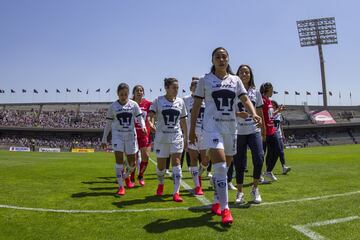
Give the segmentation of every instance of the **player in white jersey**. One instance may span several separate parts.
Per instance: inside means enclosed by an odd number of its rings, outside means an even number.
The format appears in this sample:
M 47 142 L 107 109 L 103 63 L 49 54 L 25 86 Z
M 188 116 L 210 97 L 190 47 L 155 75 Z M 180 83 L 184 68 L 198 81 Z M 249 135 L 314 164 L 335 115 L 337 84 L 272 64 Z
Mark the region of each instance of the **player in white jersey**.
M 206 155 L 206 147 L 203 136 L 203 131 L 202 127 L 205 108 L 204 102 L 203 101 L 200 110 L 199 114 L 197 117 L 196 124 L 196 128 L 195 130 L 197 138 L 197 142 L 193 144 L 188 144 L 188 151 L 190 159 L 190 165 L 189 169 L 191 173 L 194 183 L 195 187 L 194 192 L 195 195 L 202 195 L 204 194 L 202 190 L 201 183 L 201 175 L 205 169 L 207 169 L 209 161 Z M 191 95 L 186 96 L 183 98 L 185 103 L 186 109 L 188 113 L 191 113 L 194 100 L 193 95 L 199 80 L 199 78 L 193 78 L 190 87 Z M 199 154 L 200 154 L 201 164 L 200 162 L 201 174 L 198 166 Z M 188 116 L 187 121 L 187 126 L 190 126 L 190 119 Z M 190 130 L 190 128 L 187 129 Z
M 284 119 L 281 112 L 285 110 L 285 106 L 284 105 L 280 105 L 280 107 L 277 102 L 273 100 L 272 99 L 272 104 L 274 108 L 273 121 L 277 131 L 279 139 L 280 145 L 280 153 L 279 158 L 282 165 L 283 174 L 285 175 L 289 172 L 291 171 L 291 167 L 287 166 L 286 165 L 284 151 L 284 143 L 285 137 L 284 132 L 282 126 Z
M 129 174 L 135 169 L 135 154 L 137 153 L 138 149 L 137 139 L 134 119 L 136 118 L 139 123 L 144 134 L 147 132 L 144 119 L 143 119 L 141 110 L 139 106 L 135 101 L 128 99 L 129 91 L 129 86 L 125 83 L 121 83 L 118 87 L 117 92 L 119 99 L 110 105 L 107 114 L 107 120 L 102 139 L 102 147 L 106 148 L 108 142 L 107 138 L 111 130 L 112 133 L 112 147 L 114 151 L 116 160 L 115 170 L 119 188 L 116 194 L 120 196 L 125 194 L 125 190 L 123 184 L 123 178 L 125 182 L 128 188 L 132 188 L 134 185 L 130 180 Z M 128 166 L 124 170 L 124 153 L 127 155 Z
M 261 122 L 261 118 L 257 114 L 251 102 L 247 97 L 247 93 L 242 83 L 238 77 L 232 74 L 229 64 L 229 56 L 227 50 L 221 47 L 215 49 L 212 54 L 212 61 L 213 65 L 210 73 L 200 79 L 194 95 L 195 99 L 191 114 L 191 123 L 189 139 L 189 143 L 195 143 L 196 139 L 196 120 L 201 108 L 202 100 L 204 99 L 206 108 L 205 108 L 203 125 L 204 131 L 204 137 L 208 150 L 209 155 L 214 167 L 214 176 L 213 174 L 215 192 L 214 196 L 214 200 L 211 211 L 217 215 L 222 215 L 222 224 L 231 224 L 233 220 L 228 204 L 227 167 L 231 163 L 233 156 L 236 152 L 236 109 L 237 99 L 239 98 L 245 107 L 252 116 L 255 122 Z
M 166 163 L 166 159 L 170 156 L 173 169 L 174 188 L 173 199 L 176 202 L 181 202 L 183 201 L 179 194 L 182 171 L 181 170 L 181 155 L 183 151 L 187 146 L 187 142 L 183 140 L 187 138 L 187 126 L 186 121 L 187 113 L 183 99 L 177 97 L 178 91 L 178 80 L 174 78 L 166 78 L 164 81 L 164 86 L 166 91 L 165 95 L 157 97 L 153 102 L 150 108 L 150 120 L 152 121 L 156 117 L 157 121 L 156 126 L 156 130 L 154 142 L 154 147 L 157 157 L 157 170 L 156 170 L 159 182 L 156 194 L 159 196 L 163 195 L 164 187 L 164 179 Z
M 264 158 L 264 154 L 262 142 L 262 137 L 264 140 L 266 136 L 264 124 L 260 125 L 254 122 L 250 114 L 246 110 L 241 102 L 239 102 L 237 108 L 238 109 L 237 116 L 238 123 L 237 142 L 237 152 L 234 158 L 234 162 L 236 171 L 237 193 L 235 203 L 240 204 L 245 203 L 243 188 L 244 177 L 245 169 L 247 165 L 247 147 L 249 147 L 251 151 L 253 166 L 253 185 L 250 194 L 252 198 L 252 202 L 258 204 L 262 201 L 258 187 L 261 175 Z M 260 117 L 263 117 L 262 109 L 263 103 L 262 95 L 255 87 L 253 74 L 249 65 L 240 65 L 237 72 L 237 76 L 239 76 L 248 93 L 248 97 L 256 109 L 257 113 Z

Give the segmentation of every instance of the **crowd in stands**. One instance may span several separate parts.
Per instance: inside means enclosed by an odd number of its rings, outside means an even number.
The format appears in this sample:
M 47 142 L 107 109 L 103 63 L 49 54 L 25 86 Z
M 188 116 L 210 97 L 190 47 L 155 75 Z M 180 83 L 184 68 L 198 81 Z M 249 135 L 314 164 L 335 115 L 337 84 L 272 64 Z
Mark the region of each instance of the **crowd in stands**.
M 57 111 L 42 111 L 39 115 L 39 111 L 30 111 L 10 110 L 6 110 L 0 111 L 0 126 L 17 127 L 30 127 L 53 128 L 104 128 L 105 124 L 106 113 L 106 109 L 100 110 L 96 112 L 83 112 L 77 113 L 74 111 L 68 111 L 64 109 Z
M 74 136 L 35 136 L 29 137 L 31 136 L 18 136 L 13 135 L 9 136 L 0 136 L 0 145 L 5 146 L 29 147 L 41 147 L 58 148 L 65 149 L 69 150 L 73 148 L 89 148 L 100 149 L 101 145 L 101 141 L 100 137 Z

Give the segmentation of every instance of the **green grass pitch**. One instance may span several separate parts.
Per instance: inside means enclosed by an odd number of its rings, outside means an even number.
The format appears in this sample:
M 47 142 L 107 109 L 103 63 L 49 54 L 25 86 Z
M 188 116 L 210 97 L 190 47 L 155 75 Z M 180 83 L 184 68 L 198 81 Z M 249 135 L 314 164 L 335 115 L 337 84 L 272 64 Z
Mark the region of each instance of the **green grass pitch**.
M 206 207 L 187 190 L 180 188 L 184 203 L 176 203 L 172 201 L 172 180 L 168 177 L 165 183 L 164 197 L 155 196 L 157 181 L 154 164 L 149 163 L 145 178 L 147 186 L 127 190 L 126 195 L 120 198 L 114 197 L 117 186 L 114 171 L 114 158 L 112 153 L 24 153 L 0 151 L 0 239 L 172 239 L 311 239 L 292 227 L 330 220 L 334 220 L 334 224 L 308 227 L 310 230 L 327 239 L 360 239 L 360 219 L 336 223 L 337 219 L 360 216 L 360 147 L 356 145 L 323 147 L 286 150 L 287 163 L 294 169 L 287 175 L 282 175 L 279 161 L 275 170 L 279 180 L 274 183 L 259 186 L 263 202 L 259 205 L 246 205 L 240 208 L 234 205 L 236 191 L 229 191 L 229 198 L 235 223 L 230 227 L 223 227 L 220 223 L 220 217 L 212 215 Z M 203 184 L 206 199 L 212 201 L 213 192 L 205 178 Z M 193 188 L 192 178 L 184 165 L 183 170 L 183 180 Z M 108 212 L 47 212 L 51 210 L 105 210 Z M 249 171 L 246 175 L 245 182 L 250 183 L 252 168 L 249 160 Z M 249 199 L 250 186 L 245 188 L 246 199 Z M 127 209 L 131 212 L 120 212 Z

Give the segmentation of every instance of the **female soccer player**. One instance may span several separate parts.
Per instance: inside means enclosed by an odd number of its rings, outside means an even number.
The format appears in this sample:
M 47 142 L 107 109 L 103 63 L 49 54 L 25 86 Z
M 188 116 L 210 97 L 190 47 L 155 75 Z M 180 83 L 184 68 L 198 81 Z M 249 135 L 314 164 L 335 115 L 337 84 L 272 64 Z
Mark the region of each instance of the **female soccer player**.
M 251 115 L 246 110 L 240 101 L 237 106 L 238 110 L 237 115 L 238 119 L 237 126 L 237 152 L 234 158 L 234 162 L 236 170 L 237 193 L 235 203 L 240 204 L 245 203 L 243 188 L 244 177 L 245 169 L 247 165 L 247 147 L 248 145 L 252 153 L 253 171 L 253 186 L 250 195 L 253 202 L 259 204 L 262 200 L 258 188 L 264 157 L 262 141 L 262 132 L 265 139 L 265 130 L 262 124 L 255 123 Z M 262 118 L 263 116 L 262 110 L 263 102 L 261 94 L 255 87 L 254 79 L 252 69 L 247 65 L 240 65 L 237 72 L 237 76 L 239 76 L 247 91 L 248 97 L 256 109 L 257 114 Z
M 213 162 L 214 174 L 213 176 L 215 192 L 214 197 L 214 202 L 210 211 L 218 215 L 222 215 L 222 224 L 231 224 L 233 220 L 228 204 L 228 189 L 226 177 L 227 175 L 227 168 L 236 152 L 236 108 L 237 98 L 239 98 L 256 123 L 261 122 L 261 118 L 257 114 L 252 104 L 248 98 L 247 93 L 242 83 L 238 77 L 232 74 L 229 64 L 229 56 L 226 49 L 219 47 L 214 50 L 212 54 L 212 61 L 213 65 L 210 72 L 200 79 L 194 95 L 195 99 L 191 114 L 191 122 L 189 142 L 193 144 L 196 142 L 196 123 L 200 110 L 204 98 L 206 108 L 205 108 L 203 125 L 204 131 L 204 137 L 210 158 Z
M 264 173 L 264 177 L 271 181 L 278 181 L 272 171 L 276 164 L 276 162 L 279 157 L 281 150 L 278 134 L 274 125 L 273 118 L 274 109 L 270 98 L 273 94 L 273 85 L 269 82 L 263 83 L 260 88 L 260 91 L 262 95 L 263 101 L 263 109 L 262 107 L 263 113 L 264 121 L 266 136 L 266 146 L 267 150 L 266 157 L 266 172 Z
M 274 108 L 274 114 L 273 118 L 274 124 L 276 128 L 278 133 L 280 145 L 280 154 L 279 159 L 282 165 L 282 171 L 284 175 L 291 171 L 291 167 L 287 166 L 286 165 L 284 151 L 284 140 L 285 138 L 282 126 L 283 121 L 283 117 L 281 113 L 283 110 L 284 112 L 285 107 L 282 105 L 279 106 L 277 102 L 273 100 L 272 99 L 272 104 Z
M 150 117 L 152 121 L 156 115 L 157 122 L 156 125 L 156 130 L 154 142 L 154 147 L 157 157 L 157 174 L 159 183 L 156 194 L 160 197 L 163 193 L 164 189 L 164 179 L 166 163 L 166 160 L 170 155 L 172 164 L 172 171 L 174 182 L 173 200 L 176 202 L 181 202 L 183 201 L 179 194 L 182 171 L 181 170 L 181 155 L 184 148 L 186 149 L 187 141 L 183 141 L 187 138 L 187 126 L 186 121 L 187 113 L 183 99 L 177 97 L 179 85 L 177 78 L 166 78 L 164 81 L 164 86 L 166 91 L 165 95 L 157 97 L 153 102 L 150 108 Z
M 133 99 L 139 106 L 142 112 L 142 115 L 145 121 L 147 132 L 145 135 L 143 132 L 140 123 L 137 121 L 135 121 L 135 125 L 137 136 L 137 140 L 139 148 L 139 153 L 138 151 L 137 155 L 140 161 L 141 159 L 138 177 L 139 184 L 144 187 L 145 183 L 144 178 L 144 173 L 147 167 L 151 149 L 151 145 L 150 130 L 155 128 L 150 120 L 149 122 L 149 116 L 148 116 L 151 104 L 151 102 L 144 98 L 145 91 L 143 85 L 135 85 L 132 92 L 133 94 Z M 136 173 L 134 171 L 132 174 Z
M 202 128 L 205 105 L 203 101 L 200 110 L 199 115 L 197 116 L 195 132 L 198 140 L 195 144 L 188 144 L 188 151 L 190 159 L 190 165 L 189 169 L 191 173 L 194 183 L 195 187 L 194 191 L 195 195 L 202 195 L 204 194 L 201 187 L 201 175 L 205 169 L 207 169 L 209 161 L 206 156 L 206 148 L 203 137 L 203 130 Z M 196 89 L 199 79 L 194 77 L 190 86 L 191 95 L 184 97 L 185 106 L 188 113 L 191 113 L 194 101 L 194 93 Z M 200 174 L 198 165 L 199 157 L 199 153 L 201 161 L 200 166 L 201 172 Z M 190 126 L 190 118 L 187 118 L 187 125 Z
M 111 130 L 112 134 L 112 147 L 115 153 L 116 163 L 115 167 L 117 180 L 119 185 L 119 188 L 116 195 L 125 195 L 125 190 L 123 186 L 123 178 L 125 182 L 128 188 L 132 188 L 134 186 L 130 180 L 129 175 L 135 168 L 135 155 L 138 150 L 138 146 L 136 138 L 136 133 L 134 123 L 134 118 L 136 118 L 140 125 L 144 135 L 146 135 L 147 131 L 140 107 L 137 103 L 132 100 L 128 99 L 129 93 L 129 87 L 126 83 L 122 83 L 117 87 L 117 92 L 119 99 L 111 104 L 109 107 L 106 119 L 107 120 L 102 139 L 102 147 L 106 149 L 107 143 L 107 137 Z M 128 163 L 127 169 L 124 170 L 124 153 L 126 154 Z

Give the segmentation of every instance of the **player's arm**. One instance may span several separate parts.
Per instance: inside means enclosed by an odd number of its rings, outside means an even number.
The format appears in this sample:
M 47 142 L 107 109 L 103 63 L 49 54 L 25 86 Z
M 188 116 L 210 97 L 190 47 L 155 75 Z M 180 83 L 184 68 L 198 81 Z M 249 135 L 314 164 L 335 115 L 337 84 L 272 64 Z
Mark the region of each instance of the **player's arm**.
M 184 150 L 188 149 L 187 148 L 188 138 L 188 128 L 186 120 L 186 117 L 182 117 L 180 120 L 180 125 L 184 135 Z
M 247 112 L 243 111 L 239 112 L 236 112 L 236 116 L 241 118 L 246 119 L 250 116 L 249 115 Z
M 253 120 L 257 123 L 260 124 L 261 124 L 262 119 L 261 118 L 257 113 L 252 103 L 246 94 L 244 94 L 240 96 L 240 100 L 241 100 L 243 105 L 246 109 L 250 115 L 252 115 Z
M 107 142 L 108 144 L 107 138 L 109 134 L 111 131 L 111 126 L 113 119 L 114 121 L 112 109 L 110 105 L 106 118 L 106 123 L 105 128 L 103 134 L 101 145 L 104 150 L 107 146 Z
M 256 111 L 258 115 L 261 119 L 260 128 L 261 126 L 261 131 L 262 139 L 265 140 L 266 138 L 266 131 L 264 118 L 263 113 L 262 106 L 259 107 L 258 108 L 257 106 Z
M 147 131 L 145 121 L 143 117 L 142 111 L 141 110 L 138 104 L 136 104 L 134 110 L 134 114 L 144 134 L 147 134 Z
M 193 144 L 197 141 L 195 130 L 196 126 L 197 117 L 199 114 L 203 99 L 199 97 L 195 96 L 194 99 L 193 107 L 192 107 L 190 119 L 190 127 L 189 138 L 189 142 Z

